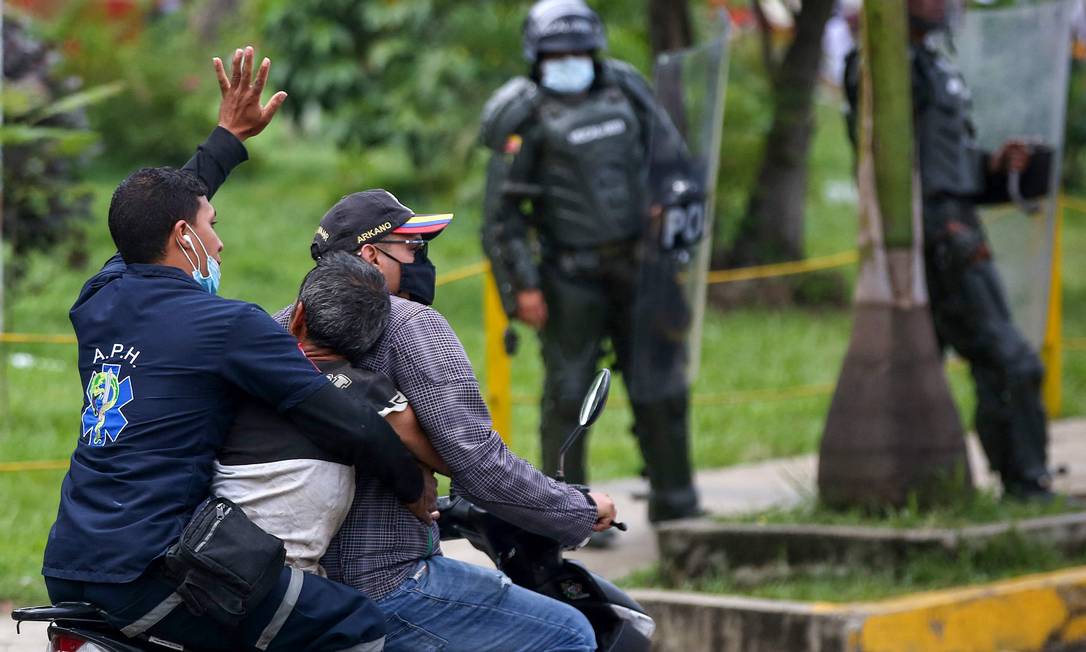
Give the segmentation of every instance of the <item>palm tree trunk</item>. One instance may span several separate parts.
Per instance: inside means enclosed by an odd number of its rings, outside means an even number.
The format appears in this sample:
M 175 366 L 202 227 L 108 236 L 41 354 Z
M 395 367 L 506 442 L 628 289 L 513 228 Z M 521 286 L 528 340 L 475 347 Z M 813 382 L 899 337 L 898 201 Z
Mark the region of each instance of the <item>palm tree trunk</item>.
M 907 45 L 907 17 L 904 0 L 865 0 L 858 169 L 861 265 L 855 296 L 855 319 L 849 347 L 829 411 L 821 444 L 818 483 L 822 501 L 840 507 L 902 505 L 915 496 L 927 503 L 958 496 L 972 488 L 961 423 L 946 381 L 928 306 L 922 255 L 922 232 L 913 153 L 911 81 Z
M 648 0 L 648 12 L 650 41 L 654 58 L 663 52 L 685 48 L 691 46 L 693 42 L 693 35 L 690 18 L 688 0 Z

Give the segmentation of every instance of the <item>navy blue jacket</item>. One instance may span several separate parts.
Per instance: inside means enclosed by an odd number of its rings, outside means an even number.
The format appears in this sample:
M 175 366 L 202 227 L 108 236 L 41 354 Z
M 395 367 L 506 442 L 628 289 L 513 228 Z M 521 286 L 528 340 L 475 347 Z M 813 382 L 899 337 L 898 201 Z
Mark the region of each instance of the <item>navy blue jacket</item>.
M 59 511 L 45 550 L 43 575 L 72 580 L 114 583 L 134 580 L 177 539 L 197 505 L 208 497 L 214 457 L 233 418 L 235 402 L 242 391 L 285 411 L 323 388 L 329 381 L 300 353 L 295 340 L 256 305 L 209 295 L 184 271 L 169 266 L 125 263 L 115 255 L 84 287 L 69 314 L 79 342 L 78 357 L 84 397 L 78 442 L 62 485 Z M 233 167 L 246 159 L 245 148 L 228 131 L 217 128 L 186 166 L 208 185 L 210 199 Z

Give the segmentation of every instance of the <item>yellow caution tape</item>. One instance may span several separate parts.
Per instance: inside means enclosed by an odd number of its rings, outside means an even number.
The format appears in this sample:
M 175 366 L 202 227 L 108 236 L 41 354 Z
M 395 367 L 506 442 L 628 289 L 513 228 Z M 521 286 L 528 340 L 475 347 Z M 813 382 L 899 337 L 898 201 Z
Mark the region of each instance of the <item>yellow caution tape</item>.
M 858 253 L 855 249 L 826 256 L 786 262 L 734 269 L 711 271 L 707 277 L 707 283 L 714 284 L 752 280 L 806 273 L 814 271 L 845 266 L 855 263 L 858 259 Z
M 69 466 L 69 460 L 65 459 L 63 460 L 45 460 L 14 462 L 0 463 L 0 473 L 21 472 L 25 471 L 48 470 L 67 470 Z
M 707 277 L 707 283 L 714 284 L 744 281 L 799 274 L 845 266 L 858 262 L 858 250 L 849 250 L 826 256 L 793 261 L 734 269 L 710 271 Z M 1064 196 L 1059 201 L 1066 207 L 1086 214 L 1086 199 Z
M 479 261 L 444 274 L 438 274 L 435 285 L 440 286 L 462 280 L 485 273 L 489 268 L 489 262 L 485 261 Z
M 31 344 L 77 344 L 76 338 L 71 335 L 63 335 L 24 333 L 0 333 L 0 343 Z M 489 268 L 489 263 L 485 261 L 480 261 L 438 276 L 435 284 L 439 286 L 455 282 L 485 273 Z
M 709 271 L 707 278 L 709 283 L 714 284 L 798 274 L 844 266 L 858 262 L 858 253 L 855 249 L 826 256 L 736 269 Z M 480 261 L 437 277 L 437 286 L 461 280 L 485 273 L 489 268 L 488 261 Z
M 0 333 L 0 343 L 38 343 L 61 344 L 73 344 L 78 343 L 74 335 L 56 335 L 25 333 Z
M 1065 208 L 1069 208 L 1081 213 L 1086 213 L 1086 200 L 1079 198 L 1066 196 L 1062 196 L 1059 201 Z
M 695 405 L 712 406 L 733 406 L 813 397 L 831 394 L 835 388 L 835 383 L 820 383 L 780 388 L 766 388 L 750 390 L 737 390 L 707 394 L 695 394 L 691 396 L 691 403 Z M 947 371 L 956 373 L 967 369 L 967 363 L 959 357 L 947 358 L 945 365 Z M 512 403 L 519 405 L 537 405 L 540 399 L 538 395 L 521 394 L 512 396 Z M 616 396 L 609 399 L 609 406 L 625 406 L 629 404 L 624 397 Z
M 820 396 L 831 394 L 835 387 L 835 383 L 823 383 L 783 388 L 778 388 L 725 392 L 709 394 L 696 394 L 691 397 L 691 403 L 695 405 L 714 406 L 733 406 L 764 402 L 770 402 Z M 520 405 L 537 405 L 539 401 L 539 395 L 513 395 L 512 403 Z M 628 406 L 628 401 L 623 397 L 614 397 L 608 400 L 611 406 Z
M 1070 351 L 1082 351 L 1086 350 L 1086 338 L 1082 337 L 1073 337 L 1064 339 L 1064 349 Z
M 714 284 L 755 280 L 806 273 L 845 266 L 856 263 L 859 258 L 857 250 L 848 250 L 825 256 L 787 262 L 732 269 L 710 271 L 707 276 L 707 283 Z M 73 344 L 77 341 L 73 335 L 50 335 L 27 333 L 0 333 L 0 343 L 33 343 Z M 440 286 L 459 281 L 486 273 L 489 268 L 489 261 L 482 260 L 437 276 L 436 286 Z M 1066 207 L 1086 214 L 1086 200 L 1077 198 L 1064 196 L 1059 200 Z M 1086 346 L 1073 344 L 1068 340 L 1069 346 L 1075 349 Z

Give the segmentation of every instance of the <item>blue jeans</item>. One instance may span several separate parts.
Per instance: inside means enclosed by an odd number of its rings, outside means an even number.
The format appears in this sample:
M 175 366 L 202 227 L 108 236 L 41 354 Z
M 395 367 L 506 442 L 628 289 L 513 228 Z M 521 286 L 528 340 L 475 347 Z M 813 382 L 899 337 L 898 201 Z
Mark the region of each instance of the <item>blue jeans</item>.
M 515 585 L 504 573 L 436 555 L 420 562 L 415 574 L 377 603 L 386 616 L 386 651 L 462 650 L 474 652 L 483 650 L 518 651 L 588 652 L 596 648 L 594 631 L 588 620 L 574 607 Z

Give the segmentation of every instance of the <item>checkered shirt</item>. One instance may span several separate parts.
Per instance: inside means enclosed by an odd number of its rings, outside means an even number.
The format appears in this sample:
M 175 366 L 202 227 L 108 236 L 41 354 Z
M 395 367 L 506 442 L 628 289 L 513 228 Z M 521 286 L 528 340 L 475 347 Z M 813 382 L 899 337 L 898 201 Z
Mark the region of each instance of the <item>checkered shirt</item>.
M 577 545 L 589 535 L 596 518 L 596 509 L 580 491 L 552 480 L 507 449 L 493 425 L 465 350 L 448 323 L 436 310 L 393 296 L 387 330 L 359 363 L 360 367 L 387 375 L 408 399 L 432 444 L 453 472 L 452 492 L 464 496 L 497 515 L 528 530 L 557 539 L 567 546 Z M 330 577 L 360 590 L 375 600 L 384 597 L 404 581 L 424 557 L 440 554 L 438 526 L 423 525 L 374 478 L 359 476 L 352 509 L 321 563 Z M 290 315 L 286 308 L 275 316 L 284 326 Z

